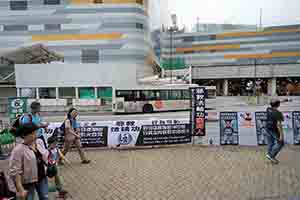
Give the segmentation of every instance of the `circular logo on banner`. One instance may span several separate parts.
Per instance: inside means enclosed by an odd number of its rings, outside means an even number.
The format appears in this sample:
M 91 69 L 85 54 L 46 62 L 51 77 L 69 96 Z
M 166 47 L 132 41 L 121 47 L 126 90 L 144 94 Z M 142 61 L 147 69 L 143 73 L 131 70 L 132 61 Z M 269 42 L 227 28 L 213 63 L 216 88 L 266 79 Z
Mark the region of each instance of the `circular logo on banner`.
M 15 109 L 19 109 L 23 107 L 24 103 L 24 101 L 20 99 L 14 99 L 11 103 L 11 107 Z
M 132 142 L 133 138 L 131 134 L 129 133 L 121 133 L 119 136 L 118 141 L 119 139 L 119 144 L 122 145 L 128 145 Z

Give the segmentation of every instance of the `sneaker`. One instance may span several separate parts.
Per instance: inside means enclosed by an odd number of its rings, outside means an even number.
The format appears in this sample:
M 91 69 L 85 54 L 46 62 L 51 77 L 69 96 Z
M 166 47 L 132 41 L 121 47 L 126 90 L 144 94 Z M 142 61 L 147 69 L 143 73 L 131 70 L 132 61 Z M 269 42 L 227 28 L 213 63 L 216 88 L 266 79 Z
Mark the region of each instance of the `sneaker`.
M 88 160 L 84 160 L 80 163 L 84 164 L 88 164 L 92 161 Z
M 273 158 L 269 155 L 267 153 L 266 158 L 268 159 L 274 164 L 279 164 L 279 161 Z
M 272 161 L 272 159 L 270 155 L 268 154 L 267 153 L 266 158 L 271 161 Z
M 61 190 L 60 192 L 59 190 L 59 195 L 61 198 L 66 196 L 68 193 L 69 192 L 65 190 Z
M 275 158 L 273 158 L 274 164 L 279 164 L 280 163 L 279 160 L 278 160 Z

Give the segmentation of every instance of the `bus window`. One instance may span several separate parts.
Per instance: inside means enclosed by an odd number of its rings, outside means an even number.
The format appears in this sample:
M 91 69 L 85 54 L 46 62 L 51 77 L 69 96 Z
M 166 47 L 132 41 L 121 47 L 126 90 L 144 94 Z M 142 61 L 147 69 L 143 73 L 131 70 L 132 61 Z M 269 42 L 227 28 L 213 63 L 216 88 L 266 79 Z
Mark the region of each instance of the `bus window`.
M 145 100 L 149 100 L 147 101 L 151 100 L 149 101 L 154 100 L 156 100 L 156 92 L 152 90 L 146 90 L 142 92 L 145 94 L 146 98 Z
M 116 97 L 126 97 L 130 96 L 131 92 L 132 91 L 116 91 Z
M 159 90 L 156 90 L 155 93 L 155 98 L 156 96 L 155 100 L 161 100 L 161 94 Z
M 135 101 L 139 99 L 139 95 L 138 91 L 117 91 L 116 93 L 117 95 L 115 96 L 120 97 L 124 97 L 124 100 L 127 101 Z
M 174 100 L 181 100 L 182 99 L 181 90 L 171 90 L 171 98 L 169 99 Z
M 148 96 L 146 95 L 145 91 L 139 91 L 140 95 L 140 99 L 141 101 L 145 101 L 148 99 L 146 97 Z
M 140 101 L 141 100 L 140 97 L 140 91 L 131 91 L 130 99 L 127 101 Z
M 123 97 L 125 101 L 129 101 L 127 100 L 130 99 L 131 91 L 117 91 L 116 93 L 116 97 L 120 97 L 118 98 Z
M 190 99 L 190 91 L 188 90 L 182 90 L 182 95 L 184 100 L 186 100 Z
M 166 90 L 160 90 L 160 96 L 161 100 L 168 100 L 169 98 L 168 91 Z

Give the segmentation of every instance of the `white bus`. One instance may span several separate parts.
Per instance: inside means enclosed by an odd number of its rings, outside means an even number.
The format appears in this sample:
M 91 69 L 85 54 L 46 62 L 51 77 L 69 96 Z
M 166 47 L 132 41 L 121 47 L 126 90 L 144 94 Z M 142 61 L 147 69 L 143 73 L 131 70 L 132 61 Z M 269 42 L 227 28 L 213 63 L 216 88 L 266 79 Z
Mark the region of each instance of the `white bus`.
M 135 88 L 127 89 L 121 89 L 113 88 L 113 96 L 112 109 L 114 113 L 148 113 L 166 111 L 181 111 L 190 109 L 190 93 L 189 88 L 194 87 L 199 87 L 198 85 L 193 84 L 189 85 L 183 85 L 149 86 L 143 86 Z M 207 95 L 206 106 L 206 110 L 216 110 L 216 86 L 206 86 Z

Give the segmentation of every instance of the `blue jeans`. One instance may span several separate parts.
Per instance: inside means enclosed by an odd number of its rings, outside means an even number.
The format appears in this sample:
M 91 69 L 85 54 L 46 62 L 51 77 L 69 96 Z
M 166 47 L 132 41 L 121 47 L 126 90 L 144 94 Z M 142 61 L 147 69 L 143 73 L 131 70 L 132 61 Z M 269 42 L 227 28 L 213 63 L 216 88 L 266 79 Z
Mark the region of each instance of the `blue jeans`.
M 27 191 L 27 195 L 26 200 L 34 200 L 35 194 L 36 185 L 34 184 L 25 184 L 27 185 L 23 185 L 24 189 Z
M 280 142 L 278 137 L 276 133 L 270 130 L 267 130 L 267 135 L 266 133 L 267 138 L 268 146 L 267 152 L 270 157 L 272 158 L 276 158 L 276 157 L 283 147 L 284 145 L 284 141 Z
M 48 179 L 46 176 L 43 180 L 38 183 L 28 184 L 23 185 L 24 189 L 28 192 L 27 195 L 26 200 L 35 200 L 35 192 L 37 192 L 39 198 L 37 199 L 42 200 L 48 200 Z
M 37 183 L 36 188 L 37 194 L 38 192 L 39 200 L 48 200 L 48 179 L 46 176 L 43 180 L 38 183 Z

